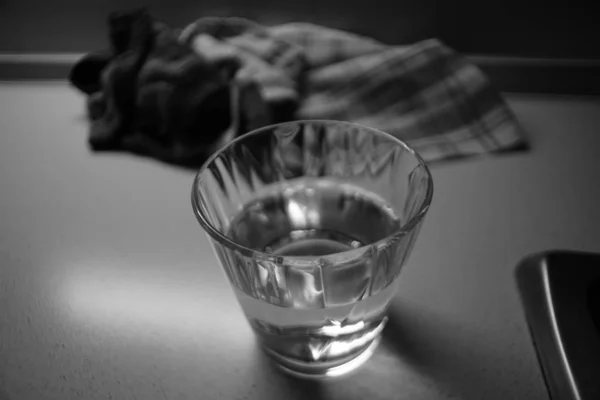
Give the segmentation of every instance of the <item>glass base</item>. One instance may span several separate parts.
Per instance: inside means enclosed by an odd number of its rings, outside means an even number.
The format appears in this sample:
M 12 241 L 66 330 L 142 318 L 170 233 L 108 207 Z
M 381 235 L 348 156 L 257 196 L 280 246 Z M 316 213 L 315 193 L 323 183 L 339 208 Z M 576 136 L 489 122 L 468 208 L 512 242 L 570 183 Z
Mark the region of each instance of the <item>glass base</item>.
M 381 340 L 381 336 L 378 335 L 358 353 L 354 353 L 349 357 L 343 360 L 337 360 L 334 362 L 304 362 L 284 356 L 264 346 L 262 346 L 267 355 L 273 360 L 276 365 L 286 373 L 296 377 L 308 379 L 324 379 L 344 375 L 356 369 L 366 362 L 371 356 Z

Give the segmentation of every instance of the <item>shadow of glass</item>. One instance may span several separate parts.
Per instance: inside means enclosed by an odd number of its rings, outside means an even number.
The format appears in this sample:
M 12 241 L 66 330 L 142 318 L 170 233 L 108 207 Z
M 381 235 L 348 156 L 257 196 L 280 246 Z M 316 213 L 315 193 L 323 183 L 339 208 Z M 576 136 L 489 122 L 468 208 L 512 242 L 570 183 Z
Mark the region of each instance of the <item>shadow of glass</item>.
M 390 306 L 388 323 L 383 333 L 383 337 L 378 351 L 387 352 L 398 358 L 409 367 L 433 380 L 443 393 L 463 399 L 471 399 L 486 398 L 494 387 L 498 389 L 497 398 L 501 398 L 501 391 L 511 394 L 518 380 L 527 378 L 520 377 L 515 370 L 505 373 L 512 367 L 507 363 L 508 359 L 499 357 L 500 352 L 484 345 L 488 343 L 476 327 L 462 325 L 458 322 L 409 302 L 397 301 Z
M 0 400 L 9 400 L 11 399 L 6 391 L 1 387 L 0 388 Z

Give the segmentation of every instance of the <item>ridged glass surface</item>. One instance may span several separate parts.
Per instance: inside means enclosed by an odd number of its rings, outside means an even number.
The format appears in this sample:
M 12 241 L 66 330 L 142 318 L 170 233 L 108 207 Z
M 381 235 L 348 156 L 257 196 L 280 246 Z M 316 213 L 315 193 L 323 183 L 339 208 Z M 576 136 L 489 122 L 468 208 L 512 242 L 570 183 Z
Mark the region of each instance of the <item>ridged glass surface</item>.
M 342 373 L 372 350 L 386 321 L 385 309 L 394 292 L 396 279 L 409 255 L 432 197 L 432 181 L 427 167 L 413 151 L 391 136 L 369 128 L 335 121 L 299 121 L 260 129 L 235 140 L 210 159 L 196 177 L 192 194 L 194 209 L 201 224 L 208 234 L 216 254 L 230 281 L 240 304 L 267 352 L 286 369 L 303 375 L 316 376 Z

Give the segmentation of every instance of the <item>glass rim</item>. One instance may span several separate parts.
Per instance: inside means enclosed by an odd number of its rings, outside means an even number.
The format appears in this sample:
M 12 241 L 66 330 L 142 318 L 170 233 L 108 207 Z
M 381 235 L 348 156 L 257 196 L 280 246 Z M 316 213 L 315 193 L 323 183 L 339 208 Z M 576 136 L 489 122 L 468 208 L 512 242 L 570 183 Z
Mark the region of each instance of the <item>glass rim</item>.
M 217 150 L 205 161 L 196 174 L 192 186 L 192 207 L 199 223 L 205 231 L 216 241 L 246 256 L 259 260 L 297 266 L 316 266 L 320 259 L 335 256 L 341 256 L 364 252 L 373 246 L 389 242 L 393 238 L 402 236 L 410 232 L 424 217 L 431 203 L 433 195 L 433 179 L 428 166 L 420 155 L 403 141 L 388 133 L 374 128 L 346 121 L 318 119 L 314 120 L 297 120 L 269 125 L 248 132 L 228 142 Z M 425 170 L 427 178 L 427 189 L 424 200 L 416 214 L 400 226 L 397 230 L 381 239 L 372 243 L 365 244 L 359 247 L 310 258 L 303 256 L 279 255 L 256 250 L 239 244 L 222 233 L 211 223 L 205 210 L 200 204 L 199 184 L 202 180 L 200 175 L 207 170 L 209 165 L 230 148 L 249 137 L 258 135 L 277 127 L 293 124 L 305 124 L 310 123 L 341 125 L 363 129 L 384 136 L 402 147 L 412 155 Z

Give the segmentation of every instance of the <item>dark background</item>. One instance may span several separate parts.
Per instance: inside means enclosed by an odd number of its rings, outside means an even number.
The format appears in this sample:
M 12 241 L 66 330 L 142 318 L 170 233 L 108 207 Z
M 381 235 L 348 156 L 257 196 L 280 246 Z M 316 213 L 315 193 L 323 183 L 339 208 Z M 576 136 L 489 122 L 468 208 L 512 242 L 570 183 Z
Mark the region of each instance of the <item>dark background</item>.
M 0 0 L 0 79 L 62 79 L 67 75 L 73 58 L 50 57 L 24 62 L 22 57 L 14 57 L 14 53 L 80 53 L 107 47 L 105 18 L 111 11 L 147 6 L 154 15 L 177 27 L 181 27 L 203 16 L 241 16 L 269 25 L 295 21 L 311 22 L 371 36 L 390 44 L 409 44 L 422 39 L 436 37 L 460 52 L 467 54 L 492 80 L 501 91 L 518 92 L 600 95 L 600 53 L 598 25 L 600 14 L 586 1 L 468 0 L 174 0 L 169 1 L 109 0 Z
M 105 17 L 112 10 L 148 5 L 153 14 L 176 26 L 182 26 L 201 16 L 212 15 L 231 15 L 247 17 L 270 25 L 290 21 L 307 21 L 367 34 L 391 44 L 403 44 L 430 37 L 438 37 L 462 53 L 552 58 L 600 59 L 600 48 L 598 44 L 598 23 L 600 15 L 583 1 L 537 2 L 522 0 L 487 1 L 481 0 L 298 0 L 177 0 L 167 1 L 149 0 L 145 1 L 129 0 L 63 0 L 53 1 L 31 0 L 0 0 L 0 52 L 81 52 L 105 46 Z

